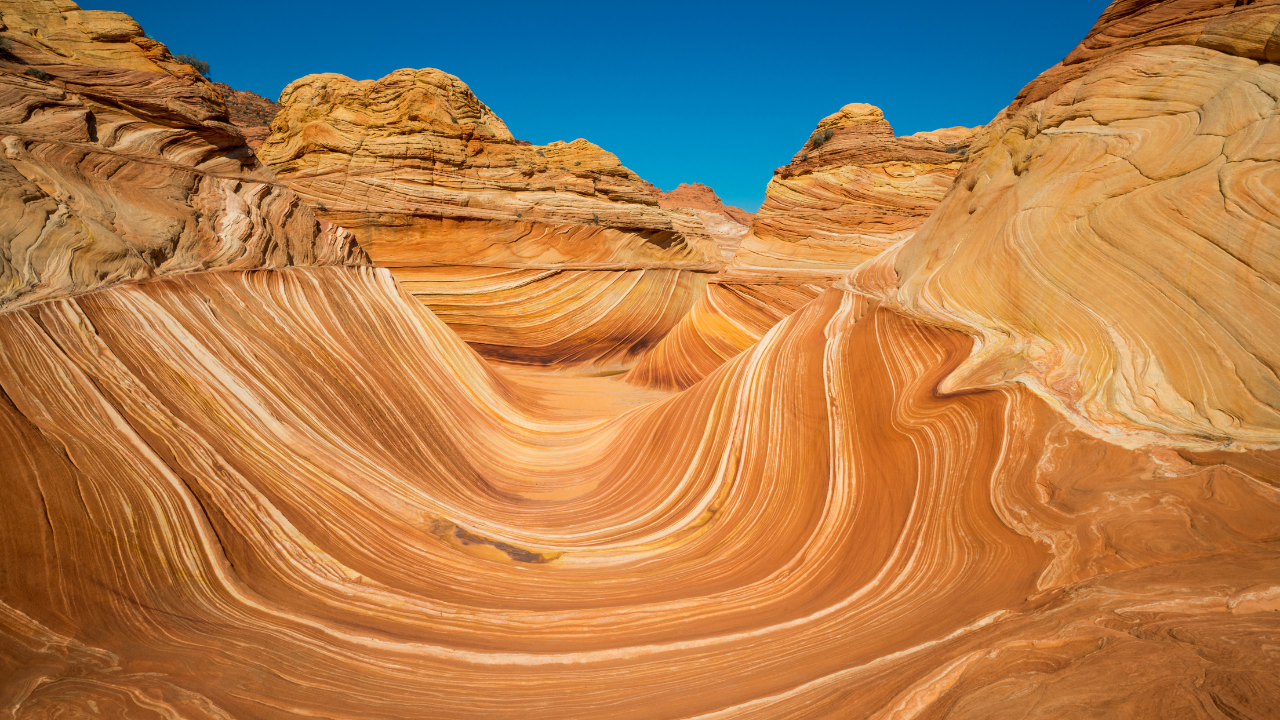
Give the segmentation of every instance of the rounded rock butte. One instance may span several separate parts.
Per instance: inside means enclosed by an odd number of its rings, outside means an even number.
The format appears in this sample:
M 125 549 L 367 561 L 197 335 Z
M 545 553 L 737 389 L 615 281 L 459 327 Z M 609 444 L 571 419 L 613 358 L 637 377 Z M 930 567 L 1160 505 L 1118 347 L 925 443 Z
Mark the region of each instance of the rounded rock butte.
M 658 718 L 1273 718 L 1280 707 L 1280 402 L 1277 282 L 1277 2 L 1114 2 L 1074 53 L 1032 83 L 990 125 L 900 138 L 867 105 L 826 119 L 770 185 L 768 199 L 733 253 L 727 210 L 664 202 L 610 154 L 586 142 L 524 146 L 459 80 L 438 71 L 400 71 L 377 82 L 313 75 L 289 86 L 259 160 L 231 119 L 223 94 L 120 13 L 81 10 L 65 0 L 0 1 L 0 564 L 0 713 L 7 717 Z

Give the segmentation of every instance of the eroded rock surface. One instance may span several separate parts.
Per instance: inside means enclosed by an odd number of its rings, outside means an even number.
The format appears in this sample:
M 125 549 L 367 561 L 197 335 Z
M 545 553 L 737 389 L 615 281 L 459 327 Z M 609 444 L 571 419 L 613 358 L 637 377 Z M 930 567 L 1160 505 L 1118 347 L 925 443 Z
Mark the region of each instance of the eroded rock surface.
M 734 270 L 758 273 L 851 270 L 892 244 L 908 238 L 930 216 L 952 184 L 976 129 L 956 127 L 898 138 L 878 107 L 855 102 L 822 120 L 790 164 L 778 169 L 768 186 L 764 203 L 730 265 Z
M 1122 436 L 1141 429 L 1200 447 L 1275 447 L 1280 441 L 1280 334 L 1261 330 L 1274 326 L 1280 307 L 1280 219 L 1277 189 L 1280 178 L 1280 68 L 1256 58 L 1254 35 L 1280 23 L 1280 4 L 1259 2 L 1234 9 L 1230 4 L 1167 2 L 1113 5 L 1087 40 L 1067 58 L 1093 58 L 1046 72 L 975 140 L 956 186 L 917 235 L 860 272 L 854 284 L 917 316 L 969 331 L 982 339 L 982 347 L 945 386 L 948 390 L 1014 380 L 1024 383 L 1098 433 Z M 1187 24 L 1197 18 L 1215 18 L 1198 31 L 1196 44 L 1172 44 Z M 1234 28 L 1232 39 L 1211 40 L 1210 28 Z M 1107 39 L 1123 30 L 1124 42 Z
M 291 84 L 282 95 L 282 109 L 260 154 L 282 179 L 306 198 L 318 215 L 353 231 L 376 265 L 390 268 L 416 295 L 491 358 L 537 366 L 578 366 L 584 374 L 625 371 L 684 315 L 706 281 L 700 276 L 724 266 L 716 243 L 695 213 L 664 211 L 643 181 L 607 152 L 583 139 L 538 147 L 516 140 L 504 123 L 457 78 L 437 70 L 400 70 L 380 80 L 359 82 L 334 74 L 309 76 Z M 640 306 L 650 307 L 652 320 L 633 325 L 629 311 Z
M 1133 419 L 1105 426 L 1060 400 L 1087 384 L 1038 385 L 1016 344 L 997 357 L 988 327 L 1055 342 L 1061 356 L 1104 321 L 1165 364 L 1164 332 L 1143 315 L 1085 315 L 1063 288 L 1136 293 L 1159 282 L 1168 303 L 1190 290 L 1149 271 L 1151 264 L 1193 262 L 1200 289 L 1234 300 L 1255 333 L 1188 335 L 1185 353 L 1210 348 L 1194 368 L 1209 388 L 1246 380 L 1240 347 L 1262 347 L 1276 318 L 1254 276 L 1207 248 L 1267 235 L 1215 236 L 1224 215 L 1249 223 L 1250 195 L 1178 194 L 1181 162 L 1199 168 L 1199 142 L 1239 142 L 1243 129 L 1167 144 L 1179 128 L 1205 128 L 1220 97 L 1234 123 L 1265 123 L 1265 102 L 1234 83 L 1267 88 L 1257 61 L 1192 45 L 1138 46 L 1100 62 L 1073 87 L 995 122 L 974 146 L 956 187 L 918 234 L 811 298 L 713 288 L 721 317 L 785 316 L 743 351 L 664 392 L 608 378 L 517 372 L 487 361 L 413 295 L 441 290 L 364 263 L 339 230 L 321 231 L 297 198 L 258 167 L 202 79 L 152 70 L 47 62 L 49 79 L 26 85 L 27 43 L 0 64 L 0 81 L 47 99 L 4 127 L 3 147 L 35 148 L 10 163 L 34 209 L 0 215 L 6 259 L 30 236 L 56 250 L 38 267 L 41 279 L 0 305 L 0 705 L 14 719 L 90 716 L 117 718 L 742 718 L 1271 718 L 1280 704 L 1280 455 L 1237 426 L 1233 443 L 1188 442 L 1188 433 Z M 162 246 L 118 273 L 120 253 L 87 254 L 110 221 L 196 234 L 208 244 Z M 1132 216 L 1142 256 L 1054 243 Z M 458 283 L 520 283 L 527 273 L 579 270 L 448 266 Z M 1091 195 L 1046 194 L 1056 175 L 1066 187 L 1102 183 L 1120 214 L 1095 209 Z M 50 4 L 4 2 L 1 33 L 39 18 Z M 679 289 L 653 269 L 617 269 L 612 282 L 655 280 L 638 298 Z M 744 321 L 688 340 L 737 343 L 754 325 Z M 1261 194 L 1272 158 L 1249 156 L 1246 187 Z M 65 204 L 66 227 L 91 229 L 59 245 L 49 216 Z M 1117 23 L 1163 3 L 1116 3 L 1105 15 Z M 1058 197 L 1057 216 L 1085 212 L 1069 234 L 1041 207 Z M 619 313 L 651 328 L 658 300 Z M 98 141 L 72 135 L 103 107 Z M 1203 216 L 1210 224 L 1193 244 L 1178 228 Z M 973 383 L 975 362 L 1012 371 Z M 1020 243 L 978 229 L 998 217 Z M 251 242 L 232 243 L 219 234 L 249 223 Z M 961 285 L 946 269 L 991 269 Z M 1170 193 L 1127 204 L 1148 183 Z M 178 107 L 159 124 L 139 108 Z M 1164 166 L 1139 152 L 1173 146 Z M 1277 387 L 1256 373 L 1259 399 Z M 536 329 L 536 312 L 512 317 Z M 110 185 L 116 167 L 133 182 Z M 1248 266 L 1266 270 L 1261 249 Z
M 722 262 L 729 263 L 757 215 L 734 206 L 726 206 L 713 189 L 701 183 L 686 184 L 682 183 L 673 190 L 666 192 L 650 184 L 650 190 L 658 200 L 661 207 L 669 211 L 694 214 L 709 234 L 716 242 Z
M 279 104 L 253 92 L 237 90 L 223 83 L 214 82 L 214 86 L 222 93 L 228 112 L 230 122 L 239 128 L 245 136 L 247 144 L 252 148 L 258 149 L 270 134 L 269 125 L 279 111 Z

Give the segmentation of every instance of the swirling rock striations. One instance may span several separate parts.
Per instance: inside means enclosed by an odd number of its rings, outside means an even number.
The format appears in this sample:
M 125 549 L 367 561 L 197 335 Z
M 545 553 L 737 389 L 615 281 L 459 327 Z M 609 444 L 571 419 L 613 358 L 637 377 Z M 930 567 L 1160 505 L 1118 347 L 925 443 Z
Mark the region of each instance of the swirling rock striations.
M 1268 331 L 1280 315 L 1280 102 L 1280 67 L 1256 59 L 1254 36 L 1280 32 L 1280 3 L 1258 3 L 1233 8 L 1219 3 L 1115 3 L 1070 60 L 1092 58 L 1053 69 L 1029 85 L 1021 100 L 980 134 L 952 192 L 912 239 L 857 272 L 854 285 L 914 315 L 968 331 L 982 339 L 981 348 L 943 387 L 949 390 L 1010 381 L 1023 382 L 1094 432 L 1124 440 L 1139 430 L 1201 448 L 1280 446 L 1280 334 Z M 1170 44 L 1170 38 L 1187 39 L 1192 31 L 1197 44 Z M 1222 39 L 1223 28 L 1240 30 L 1234 40 Z
M 951 185 L 976 129 L 952 128 L 898 138 L 878 107 L 854 102 L 822 120 L 790 164 L 776 170 L 759 213 L 731 263 L 733 270 L 781 272 L 851 270 L 892 244 L 910 236 L 929 217 Z
M 809 282 L 740 283 L 711 282 L 690 309 L 669 332 L 630 369 L 622 379 L 639 386 L 680 391 L 691 386 L 737 355 L 759 342 L 769 330 L 792 313 L 822 293 L 832 282 L 817 280 Z
M 0 308 L 90 291 L 114 283 L 215 268 L 238 269 L 366 262 L 350 234 L 328 224 L 321 226 L 300 199 L 257 163 L 240 134 L 226 122 L 226 110 L 214 88 L 185 65 L 173 62 L 164 46 L 143 36 L 136 23 L 119 13 L 77 10 L 73 4 L 58 2 L 0 3 L 5 53 L 0 59 L 0 145 Z
M 1280 451 L 1189 447 L 1178 433 L 1131 429 L 1104 435 L 1021 378 L 944 391 L 989 341 L 929 318 L 897 270 L 931 226 L 916 237 L 798 308 L 753 344 L 680 393 L 651 392 L 613 379 L 514 374 L 487 362 L 383 268 L 351 263 L 204 267 L 26 299 L 0 310 L 0 704 L 10 717 L 200 718 L 321 716 L 335 718 L 870 718 L 1271 717 L 1280 703 L 1276 639 L 1280 634 Z M 184 226 L 170 172 L 199 173 L 217 152 L 166 155 L 132 186 L 155 226 Z M 315 242 L 314 227 L 265 222 L 262 243 L 284 248 Z M 49 128 L 81 127 L 80 106 L 49 104 L 40 116 Z M 208 126 L 194 119 L 166 125 L 179 139 L 204 137 Z M 1182 211 L 1218 212 L 1216 203 L 1185 200 Z M 1094 169 L 1121 184 L 1126 164 Z M 3 239 L 45 218 L 5 225 Z M 1213 276 L 1226 294 L 1242 276 Z M 1205 377 L 1235 371 L 1203 364 Z M 988 145 L 970 163 L 992 162 Z M 1070 176 L 1077 152 L 1058 164 Z M 961 184 L 949 197 L 974 198 Z
M 790 165 L 779 169 L 768 187 L 765 202 L 748 231 L 733 246 L 721 244 L 730 260 L 725 270 L 713 278 L 704 296 L 627 376 L 627 381 L 648 387 L 678 389 L 688 387 L 726 360 L 754 344 L 781 319 L 841 278 L 846 272 L 912 234 L 934 209 L 951 184 L 974 130 L 955 127 L 898 139 L 878 108 L 856 102 L 823 120 Z
M 714 272 L 723 265 L 717 245 L 696 215 L 663 210 L 644 182 L 610 154 L 583 139 L 538 147 L 516 140 L 502 121 L 457 78 L 437 70 L 400 70 L 380 80 L 359 82 L 334 74 L 308 76 L 291 84 L 281 96 L 282 108 L 259 155 L 313 206 L 318 215 L 353 231 L 374 262 L 413 284 L 429 279 L 431 290 L 418 298 L 466 334 L 488 325 L 487 340 L 476 347 L 491 357 L 535 364 L 586 364 L 584 371 L 622 370 L 619 360 L 637 355 L 664 335 L 698 296 L 684 291 L 703 282 L 690 274 Z M 659 323 L 642 332 L 630 326 L 625 310 L 654 301 L 675 303 L 652 310 Z M 541 272 L 529 273 L 494 272 L 453 270 L 458 266 Z M 464 279 L 456 289 L 444 287 L 453 278 Z M 455 296 L 476 300 L 459 307 Z M 527 324 L 535 317 L 542 318 L 534 331 Z M 495 282 L 482 288 L 484 276 Z

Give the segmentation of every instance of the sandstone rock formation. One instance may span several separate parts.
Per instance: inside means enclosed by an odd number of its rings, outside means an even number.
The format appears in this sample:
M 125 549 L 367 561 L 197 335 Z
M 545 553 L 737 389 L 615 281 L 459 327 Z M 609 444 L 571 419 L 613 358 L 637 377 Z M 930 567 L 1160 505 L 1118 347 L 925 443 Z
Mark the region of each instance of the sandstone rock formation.
M 757 271 L 812 271 L 851 270 L 889 246 L 910 236 L 928 218 L 951 185 L 976 129 L 952 128 L 897 138 L 878 107 L 854 102 L 821 121 L 791 163 L 777 170 L 766 191 L 766 199 L 732 263 L 734 269 Z
M 164 46 L 143 36 L 137 24 L 121 13 L 77 10 L 72 2 L 0 3 L 6 54 L 0 61 L 0 220 L 0 309 L 94 290 L 115 283 L 217 268 L 243 270 L 266 267 L 364 262 L 364 254 L 345 230 L 318 223 L 303 202 L 256 162 L 237 131 L 225 122 L 227 112 L 213 86 L 185 65 L 173 62 Z
M 661 207 L 669 211 L 693 214 L 716 242 L 722 262 L 729 263 L 755 218 L 755 214 L 736 207 L 726 206 L 713 189 L 701 183 L 681 184 L 671 191 L 665 192 L 650 183 L 649 188 Z
M 759 214 L 753 218 L 749 232 L 720 245 L 729 263 L 713 280 L 697 304 L 627 376 L 627 380 L 646 387 L 678 389 L 689 387 L 723 362 L 756 343 L 777 322 L 851 270 L 893 244 L 909 237 L 929 216 L 949 188 L 976 129 L 950 128 L 898 138 L 877 107 L 855 102 L 822 121 L 791 164 L 776 171 Z
M 319 216 L 351 230 L 378 266 L 390 268 L 416 296 L 494 359 L 537 365 L 581 365 L 580 372 L 615 373 L 627 369 L 645 349 L 659 341 L 689 308 L 705 281 L 697 275 L 717 271 L 723 264 L 715 242 L 694 214 L 665 212 L 642 181 L 611 154 L 582 139 L 539 147 L 517 141 L 502 121 L 457 78 L 437 70 L 400 70 L 380 80 L 359 82 L 334 74 L 308 76 L 293 83 L 281 94 L 282 109 L 260 154 L 282 179 L 309 201 Z M 649 305 L 651 320 L 633 324 L 630 310 Z
M 48 61 L 48 81 L 23 70 L 59 46 L 44 29 L 29 42 L 10 27 L 35 28 L 52 3 L 2 1 L 0 80 L 15 99 L 40 91 L 50 98 L 6 116 L 1 139 L 15 184 L 0 232 L 6 262 L 27 252 L 40 280 L 10 292 L 0 316 L 0 709 L 13 718 L 594 718 L 1269 718 L 1280 705 L 1276 643 L 1280 630 L 1280 453 L 1236 426 L 1231 447 L 1132 418 L 1104 426 L 1092 419 L 1132 398 L 1119 392 L 1093 416 L 1061 401 L 1094 380 L 1041 384 L 1016 355 L 1038 338 L 1067 354 L 1106 321 L 1134 361 L 1195 375 L 1211 390 L 1253 378 L 1263 399 L 1279 384 L 1247 369 L 1241 349 L 1264 347 L 1279 313 L 1266 304 L 1266 227 L 1228 237 L 1213 229 L 1261 212 L 1248 194 L 1268 189 L 1267 112 L 1265 85 L 1265 65 L 1211 48 L 1133 43 L 1056 92 L 1005 115 L 984 132 L 940 210 L 913 236 L 801 305 L 758 340 L 681 392 L 648 391 L 615 379 L 516 373 L 485 360 L 384 268 L 372 267 L 258 166 L 204 80 L 158 70 Z M 1193 262 L 1200 285 L 1184 353 L 1222 342 L 1188 367 L 1168 362 L 1167 329 L 1100 293 L 1160 288 L 1170 304 L 1192 292 L 1149 266 Z M 1231 203 L 1204 191 L 1183 195 L 1175 169 L 1201 161 L 1200 142 L 1223 143 L 1216 167 Z M 1210 291 L 1236 303 L 1256 332 L 1214 330 Z M 1113 4 L 1107 27 L 1135 24 L 1169 1 Z M 1209 246 L 1251 241 L 1260 241 L 1247 269 L 1229 264 Z M 149 229 L 174 240 L 146 251 L 89 252 L 144 236 Z M 1144 221 L 1092 252 L 1087 241 L 1128 217 Z M 129 53 L 68 37 L 68 46 L 104 59 Z M 991 326 L 1018 334 L 1003 360 L 994 356 Z M 1117 210 L 1097 210 L 1087 183 L 1103 183 Z M 1011 371 L 972 383 L 974 362 Z M 963 287 L 947 270 L 992 269 Z M 1178 229 L 1204 217 L 1199 242 Z M 1005 213 L 996 233 L 974 230 Z M 1145 238 L 1142 257 L 1118 254 Z
M 1115 3 L 1068 59 L 1036 80 L 972 143 L 969 162 L 939 210 L 914 237 L 858 274 L 856 286 L 914 315 L 970 332 L 981 339 L 981 347 L 943 387 L 948 390 L 1012 381 L 1023 382 L 1096 433 L 1123 439 L 1140 429 L 1196 447 L 1280 447 L 1280 333 L 1269 332 L 1280 308 L 1280 206 L 1277 202 L 1280 70 L 1261 59 L 1257 35 L 1270 33 L 1280 21 L 1280 3 Z
M 397 71 L 377 81 L 358 81 L 334 74 L 312 75 L 291 83 L 281 95 L 281 109 L 259 154 L 277 173 L 317 208 L 319 215 L 352 230 L 377 264 L 392 267 L 456 265 L 568 269 L 625 269 L 660 266 L 714 269 L 716 254 L 707 236 L 692 237 L 680 232 L 646 189 L 645 183 L 609 153 L 583 139 L 538 147 L 517 142 L 504 123 L 457 78 L 435 69 Z
M 239 91 L 223 83 L 214 82 L 214 86 L 221 92 L 228 111 L 230 122 L 242 131 L 249 147 L 258 149 L 270 134 L 269 124 L 279 111 L 279 105 L 275 102 L 249 91 Z

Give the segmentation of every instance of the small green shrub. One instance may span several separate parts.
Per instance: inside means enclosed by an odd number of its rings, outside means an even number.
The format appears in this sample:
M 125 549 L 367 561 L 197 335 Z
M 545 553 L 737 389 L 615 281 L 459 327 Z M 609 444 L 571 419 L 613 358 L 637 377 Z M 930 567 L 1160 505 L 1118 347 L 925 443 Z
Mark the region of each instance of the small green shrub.
M 211 69 L 209 63 L 193 56 L 185 54 L 178 54 L 174 56 L 176 61 L 189 65 L 199 73 L 206 78 L 212 78 Z
M 35 68 L 30 68 L 25 71 L 25 74 L 41 81 L 47 82 L 51 80 L 52 76 L 45 71 Z
M 13 51 L 14 44 L 9 38 L 0 38 L 0 59 L 15 62 L 22 62 Z
M 817 131 L 811 136 L 810 141 L 813 148 L 819 148 L 833 137 L 834 133 L 833 129 L 828 128 L 828 129 Z

